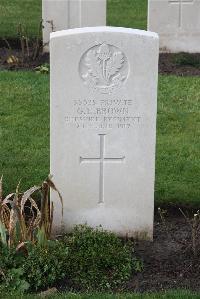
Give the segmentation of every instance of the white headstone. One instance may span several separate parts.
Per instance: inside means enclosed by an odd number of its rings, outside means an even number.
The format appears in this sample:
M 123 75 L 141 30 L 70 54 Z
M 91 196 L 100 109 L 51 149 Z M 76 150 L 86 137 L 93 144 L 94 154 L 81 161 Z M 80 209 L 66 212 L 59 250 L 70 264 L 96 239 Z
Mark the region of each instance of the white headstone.
M 160 47 L 161 52 L 170 52 L 174 53 L 181 52 L 186 52 L 193 53 L 200 52 L 200 0 L 149 0 L 148 15 L 148 29 L 159 33 Z
M 95 26 L 102 26 L 106 25 L 106 0 L 42 0 L 42 6 L 43 30 L 43 42 L 45 46 L 44 50 L 48 51 L 49 47 L 48 46 L 51 32 L 73 28 Z
M 75 29 L 52 33 L 50 45 L 51 61 L 51 172 L 54 182 L 64 198 L 64 225 L 66 230 L 70 230 L 75 224 L 86 223 L 94 227 L 99 225 L 120 235 L 137 236 L 141 238 L 152 238 L 153 223 L 155 154 L 157 93 L 158 53 L 158 38 L 157 34 L 149 32 L 124 28 L 98 27 Z M 55 224 L 58 228 L 61 219 L 60 206 L 53 192 L 52 196 L 55 201 Z

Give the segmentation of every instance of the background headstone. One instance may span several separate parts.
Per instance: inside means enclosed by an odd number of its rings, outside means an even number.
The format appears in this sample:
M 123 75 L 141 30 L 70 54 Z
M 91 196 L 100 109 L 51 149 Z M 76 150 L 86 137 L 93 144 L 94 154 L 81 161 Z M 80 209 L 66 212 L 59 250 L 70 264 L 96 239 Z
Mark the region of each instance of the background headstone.
M 70 230 L 75 224 L 86 223 L 92 226 L 102 225 L 106 229 L 111 230 L 122 236 L 134 236 L 151 239 L 153 228 L 154 182 L 155 156 L 157 92 L 158 56 L 158 35 L 150 32 L 123 28 L 97 27 L 95 28 L 85 28 L 68 30 L 51 34 L 50 50 L 51 58 L 51 172 L 54 182 L 64 198 L 64 225 L 66 230 Z M 55 201 L 55 227 L 59 227 L 61 219 L 60 206 L 53 192 L 52 196 Z
M 200 0 L 149 0 L 148 13 L 148 30 L 156 31 L 159 35 L 160 45 L 161 52 L 186 52 L 193 53 L 200 52 Z
M 49 41 L 51 32 L 73 28 L 95 26 L 102 26 L 106 25 L 106 0 L 42 0 L 42 9 L 43 27 L 43 42 L 45 46 L 44 48 L 47 52 L 49 48 L 48 45 Z

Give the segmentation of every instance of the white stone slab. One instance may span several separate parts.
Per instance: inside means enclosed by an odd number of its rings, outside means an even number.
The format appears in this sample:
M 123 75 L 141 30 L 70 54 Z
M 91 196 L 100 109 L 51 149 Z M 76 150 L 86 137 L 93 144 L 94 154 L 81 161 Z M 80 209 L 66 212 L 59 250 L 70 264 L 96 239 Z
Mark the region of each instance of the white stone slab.
M 174 53 L 181 52 L 186 52 L 193 53 L 200 52 L 200 0 L 149 0 L 148 13 L 148 29 L 156 32 L 159 34 L 160 44 L 160 52 L 170 52 Z
M 156 125 L 157 87 L 158 59 L 158 38 L 157 34 L 149 32 L 124 28 L 98 27 L 90 28 L 74 29 L 51 34 L 50 50 L 51 58 L 51 172 L 54 181 L 64 199 L 64 225 L 66 230 L 70 230 L 75 224 L 86 223 L 92 226 L 102 225 L 106 229 L 111 230 L 122 236 L 137 236 L 141 238 L 152 238 L 153 226 L 155 150 Z M 60 206 L 53 192 L 52 197 L 55 202 L 55 226 L 59 227 L 61 219 Z
M 43 50 L 47 51 L 49 50 L 48 43 L 49 45 L 50 34 L 52 31 L 56 31 L 74 28 L 92 26 L 102 26 L 106 25 L 106 0 L 42 0 L 42 9 L 43 27 L 43 42 L 45 46 Z

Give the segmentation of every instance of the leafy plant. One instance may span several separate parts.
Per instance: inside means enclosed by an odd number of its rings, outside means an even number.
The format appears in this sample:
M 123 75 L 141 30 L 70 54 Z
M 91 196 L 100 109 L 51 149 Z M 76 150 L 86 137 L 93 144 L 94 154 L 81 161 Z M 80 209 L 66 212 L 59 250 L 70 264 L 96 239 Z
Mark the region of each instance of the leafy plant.
M 43 182 L 41 186 L 35 186 L 23 193 L 19 193 L 19 185 L 17 186 L 16 191 L 3 198 L 2 177 L 0 181 L 0 274 L 1 290 L 15 291 L 17 290 L 22 292 L 26 290 L 31 286 L 32 289 L 36 289 L 49 286 L 58 279 L 63 277 L 65 272 L 63 269 L 66 262 L 67 250 L 61 242 L 50 240 L 52 227 L 53 215 L 53 204 L 50 200 L 49 195 L 50 188 L 58 192 L 62 204 L 62 197 L 49 177 Z
M 28 282 L 24 279 L 24 270 L 21 268 L 13 268 L 8 271 L 7 272 L 4 283 L 2 284 L 0 289 L 3 291 L 18 292 L 22 293 L 28 290 L 30 286 Z
M 0 290 L 3 291 L 17 291 L 22 292 L 26 291 L 29 287 L 29 285 L 24 276 L 24 271 L 22 267 L 23 262 L 25 258 L 25 256 L 18 252 L 13 248 L 9 248 L 5 246 L 1 246 L 0 249 Z
M 31 243 L 27 243 L 27 252 L 21 252 L 17 251 L 13 248 L 9 248 L 3 245 L 0 249 L 0 291 L 16 291 L 23 292 L 29 289 L 34 290 L 45 289 L 52 286 L 60 280 L 67 276 L 66 264 L 68 256 L 68 249 L 64 243 L 60 241 L 54 240 L 49 240 L 45 247 L 43 246 L 35 245 Z
M 65 237 L 64 241 L 69 249 L 69 253 L 67 265 L 69 276 L 74 283 L 80 287 L 86 289 L 104 290 L 114 288 L 123 283 L 129 278 L 132 271 L 132 248 L 127 244 L 125 244 L 113 233 L 105 231 L 101 228 L 94 229 L 84 225 L 80 225 L 75 228 L 71 235 Z
M 45 64 L 39 66 L 35 68 L 36 73 L 43 74 L 49 74 L 49 70 L 50 68 L 49 64 L 45 63 Z
M 68 257 L 68 248 L 63 242 L 55 240 L 51 240 L 53 241 L 49 241 L 46 247 L 42 247 L 37 245 L 35 246 L 30 245 L 28 249 L 28 255 L 23 265 L 24 276 L 28 282 L 32 290 L 45 289 L 52 286 L 57 282 L 67 276 L 67 272 L 66 265 Z
M 53 216 L 53 204 L 50 200 L 49 196 L 49 192 L 50 188 L 58 192 L 61 203 L 62 203 L 62 198 L 59 192 L 49 177 L 43 182 L 41 186 L 35 186 L 23 193 L 19 193 L 19 184 L 17 187 L 15 193 L 12 193 L 3 198 L 2 177 L 0 183 L 0 240 L 2 244 L 7 246 L 10 248 L 14 246 L 21 251 L 23 246 L 24 248 L 27 242 L 31 242 L 34 244 L 38 242 L 41 244 L 45 245 L 46 241 L 50 239 L 51 235 Z M 34 195 L 37 199 L 32 199 Z
M 0 182 L 0 281 L 2 290 L 17 290 L 24 291 L 30 288 L 33 290 L 45 289 L 54 285 L 60 281 L 58 280 L 69 278 L 74 284 L 80 288 L 100 290 L 111 289 L 123 284 L 129 277 L 133 269 L 136 272 L 142 270 L 142 263 L 134 256 L 132 259 L 132 246 L 123 242 L 113 233 L 105 231 L 101 227 L 94 229 L 84 225 L 77 226 L 71 234 L 65 236 L 59 241 L 55 240 L 51 240 L 51 235 L 53 216 L 53 204 L 50 200 L 49 195 L 50 188 L 58 192 L 62 204 L 62 197 L 49 177 L 41 186 L 35 186 L 23 193 L 19 193 L 19 184 L 15 192 L 10 194 L 3 198 L 2 178 Z

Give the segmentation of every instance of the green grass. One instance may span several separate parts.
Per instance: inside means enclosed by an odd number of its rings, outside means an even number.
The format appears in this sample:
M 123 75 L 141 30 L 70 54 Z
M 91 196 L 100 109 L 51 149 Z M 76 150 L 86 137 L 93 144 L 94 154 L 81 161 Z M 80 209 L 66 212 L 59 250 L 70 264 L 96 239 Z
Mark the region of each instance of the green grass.
M 33 37 L 37 35 L 39 23 L 42 18 L 42 0 L 0 0 L 0 37 L 13 38 L 17 38 L 17 28 L 19 23 L 23 24 L 27 30 L 29 37 Z M 114 26 L 120 26 L 133 28 L 146 29 L 147 11 L 147 0 L 107 0 L 107 24 Z
M 13 38 L 17 38 L 17 30 L 19 23 L 22 23 L 25 27 L 27 31 L 27 36 L 32 37 L 37 36 L 38 31 L 39 23 L 42 17 L 42 13 L 41 12 L 42 8 L 41 6 L 42 0 L 0 0 L 0 37 Z
M 200 298 L 200 294 L 194 293 L 192 293 L 188 291 L 172 291 L 168 292 L 161 293 L 145 294 L 123 294 L 119 295 L 105 294 L 95 294 L 91 295 L 87 294 L 80 294 L 70 293 L 68 294 L 66 293 L 48 296 L 47 298 L 52 299 L 198 299 Z M 41 296 L 27 295 L 22 296 L 18 295 L 13 295 L 13 296 L 6 294 L 2 297 L 0 296 L 1 299 L 36 299 L 41 298 Z
M 157 203 L 165 203 L 176 202 L 180 204 L 199 204 L 200 194 L 199 182 L 200 174 L 200 104 L 200 91 L 199 86 L 200 82 L 200 78 L 192 77 L 160 76 L 158 100 L 157 145 L 156 182 L 155 189 L 156 199 Z
M 199 180 L 200 176 L 200 108 L 199 104 L 200 98 L 200 78 L 195 77 L 160 76 L 159 81 L 158 106 L 156 173 L 155 195 L 157 205 L 164 203 L 174 203 L 198 205 L 200 196 Z M 4 174 L 5 193 L 9 193 L 13 191 L 19 180 L 22 179 L 21 184 L 23 190 L 33 185 L 38 183 L 48 175 L 49 171 L 49 76 L 38 74 L 31 72 L 12 72 L 4 71 L 0 73 L 0 92 L 1 96 L 0 117 L 0 138 L 1 142 L 0 151 L 0 173 Z
M 6 192 L 10 192 L 21 178 L 21 188 L 26 188 L 31 185 L 38 183 L 48 175 L 49 171 L 49 77 L 44 75 L 39 75 L 32 72 L 0 72 L 0 94 L 4 96 L 1 97 L 0 116 L 0 138 L 1 142 L 0 153 L 0 171 L 4 176 L 4 187 Z

